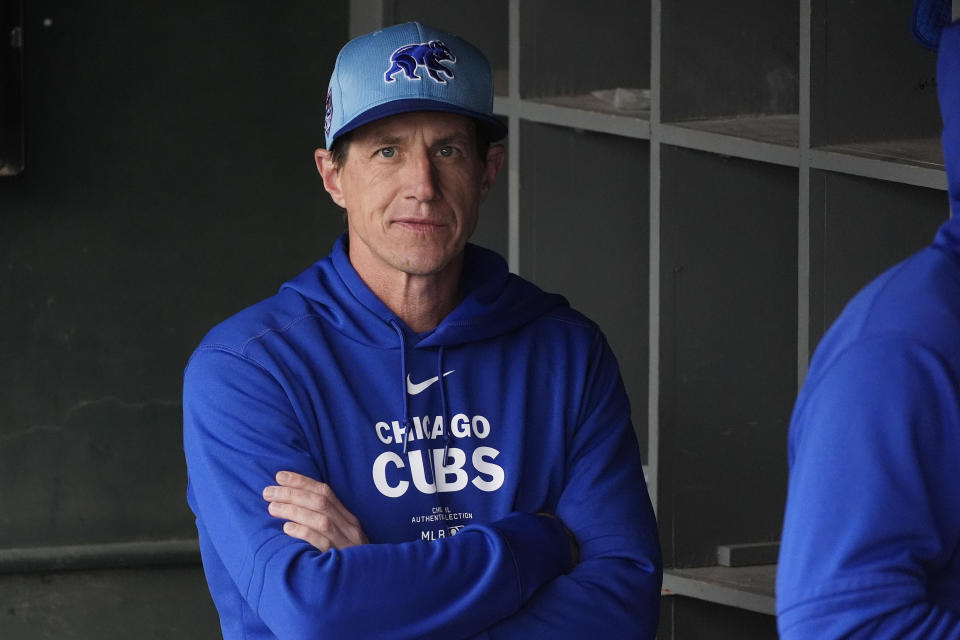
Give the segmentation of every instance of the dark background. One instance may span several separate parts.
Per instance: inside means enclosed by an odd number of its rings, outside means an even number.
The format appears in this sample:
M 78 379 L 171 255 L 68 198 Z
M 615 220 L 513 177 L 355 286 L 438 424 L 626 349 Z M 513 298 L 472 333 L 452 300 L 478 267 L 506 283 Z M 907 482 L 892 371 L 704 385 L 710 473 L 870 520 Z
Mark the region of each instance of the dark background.
M 276 291 L 281 283 L 327 253 L 343 226 L 341 212 L 325 195 L 311 155 L 321 144 L 326 84 L 337 52 L 347 38 L 347 2 L 288 0 L 280 3 L 87 0 L 27 0 L 24 10 L 25 171 L 0 183 L 0 638 L 126 638 L 134 628 L 139 638 L 215 637 L 219 630 L 199 566 L 172 551 L 169 541 L 196 539 L 193 519 L 184 501 L 186 482 L 181 443 L 180 376 L 187 357 L 208 329 L 223 318 Z M 100 544 L 109 556 L 116 542 L 131 543 L 141 568 L 109 568 L 116 560 L 77 560 L 70 546 Z M 33 565 L 67 564 L 83 571 L 17 571 Z M 49 548 L 56 558 L 23 550 Z

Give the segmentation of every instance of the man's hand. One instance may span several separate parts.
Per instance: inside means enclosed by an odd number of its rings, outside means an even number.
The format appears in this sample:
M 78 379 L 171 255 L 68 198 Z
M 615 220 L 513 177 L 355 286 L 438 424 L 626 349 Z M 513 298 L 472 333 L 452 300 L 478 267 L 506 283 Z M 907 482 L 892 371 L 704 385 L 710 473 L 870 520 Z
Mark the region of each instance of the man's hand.
M 276 476 L 277 486 L 269 486 L 264 489 L 262 497 L 269 502 L 268 511 L 272 516 L 286 520 L 282 530 L 289 536 L 306 541 L 322 552 L 333 548 L 341 550 L 353 546 L 367 544 L 368 540 L 357 518 L 344 507 L 328 485 L 296 473 L 281 470 Z

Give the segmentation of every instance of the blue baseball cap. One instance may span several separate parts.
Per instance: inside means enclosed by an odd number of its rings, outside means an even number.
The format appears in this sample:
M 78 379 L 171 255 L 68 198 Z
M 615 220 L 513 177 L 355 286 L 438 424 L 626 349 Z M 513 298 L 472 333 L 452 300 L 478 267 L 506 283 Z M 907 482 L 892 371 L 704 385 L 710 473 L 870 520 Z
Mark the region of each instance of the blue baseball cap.
M 952 21 L 952 5 L 951 0 L 915 0 L 914 7 L 911 18 L 911 32 L 915 40 L 924 47 L 934 51 L 938 50 L 942 29 Z
M 325 136 L 327 150 L 338 137 L 365 124 L 392 115 L 416 111 L 440 111 L 460 114 L 472 118 L 492 142 L 504 138 L 507 127 L 493 115 L 493 83 L 489 62 L 480 50 L 459 37 L 416 22 L 409 22 L 361 36 L 347 43 L 338 55 L 327 92 L 325 112 Z

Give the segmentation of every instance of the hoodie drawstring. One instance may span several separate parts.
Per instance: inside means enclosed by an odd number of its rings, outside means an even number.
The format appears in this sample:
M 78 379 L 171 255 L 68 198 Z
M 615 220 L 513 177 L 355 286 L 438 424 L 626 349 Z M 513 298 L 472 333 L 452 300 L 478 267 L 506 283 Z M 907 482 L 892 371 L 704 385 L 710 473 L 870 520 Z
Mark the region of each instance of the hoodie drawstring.
M 405 455 L 408 451 L 408 445 L 411 435 L 411 426 L 409 416 L 409 405 L 406 381 L 407 371 L 406 373 L 405 353 L 406 349 L 403 331 L 396 320 L 392 320 L 388 323 L 396 332 L 400 341 L 401 386 L 403 402 L 403 419 L 404 435 L 403 452 Z
M 401 385 L 403 400 L 403 424 L 404 432 L 403 453 L 407 455 L 409 443 L 413 435 L 413 427 L 409 415 L 409 401 L 407 389 L 406 344 L 404 333 L 398 321 L 392 319 L 389 324 L 397 334 L 400 342 Z M 439 370 L 437 374 L 441 398 L 441 416 L 439 416 L 441 427 L 441 434 L 444 447 L 443 452 L 442 464 L 445 465 L 448 457 L 450 446 L 454 440 L 452 430 L 448 427 L 449 411 L 445 386 L 443 367 L 444 349 L 442 345 L 438 349 L 437 366 Z M 436 471 L 432 454 L 427 456 L 434 485 L 437 483 Z
M 441 424 L 444 446 L 443 465 L 446 465 L 447 458 L 450 445 L 453 439 L 452 434 L 452 430 L 448 427 L 447 422 L 449 418 L 449 414 L 445 389 L 445 377 L 443 369 L 443 359 L 444 349 L 442 345 L 438 348 L 438 358 L 437 362 L 439 383 L 441 399 L 442 420 Z

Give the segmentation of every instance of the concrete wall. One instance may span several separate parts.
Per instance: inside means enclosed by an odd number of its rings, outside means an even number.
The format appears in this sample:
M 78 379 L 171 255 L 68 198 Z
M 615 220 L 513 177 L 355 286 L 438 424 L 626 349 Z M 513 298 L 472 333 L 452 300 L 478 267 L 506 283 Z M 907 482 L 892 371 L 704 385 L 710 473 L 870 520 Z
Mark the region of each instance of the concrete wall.
M 206 330 L 224 317 L 274 292 L 279 284 L 325 254 L 342 227 L 341 214 L 324 193 L 312 161 L 313 148 L 321 145 L 325 87 L 336 53 L 347 37 L 347 1 L 286 0 L 282 3 L 88 0 L 29 0 L 24 8 L 26 170 L 21 176 L 0 178 L 0 638 L 216 638 L 218 625 L 191 542 L 196 534 L 184 497 L 186 480 L 181 445 L 180 382 L 184 362 Z

